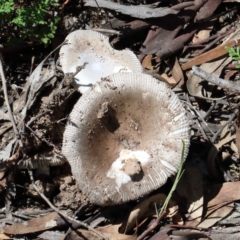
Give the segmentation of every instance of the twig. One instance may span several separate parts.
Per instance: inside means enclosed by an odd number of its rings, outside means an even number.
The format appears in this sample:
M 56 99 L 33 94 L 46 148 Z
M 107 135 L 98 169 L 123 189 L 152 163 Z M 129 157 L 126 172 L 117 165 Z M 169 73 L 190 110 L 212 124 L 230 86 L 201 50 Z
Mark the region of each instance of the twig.
M 172 228 L 185 229 L 189 229 L 203 231 L 210 231 L 213 229 L 209 228 L 195 227 L 191 226 L 179 225 L 173 224 L 169 224 L 165 226 L 168 227 Z
M 190 108 L 191 109 L 195 112 L 198 117 L 200 118 L 201 122 L 203 122 L 205 126 L 206 126 L 210 133 L 214 134 L 214 133 L 208 125 L 206 121 L 205 121 L 201 115 L 194 107 L 193 105 L 188 102 L 184 100 L 181 101 L 184 102 L 188 104 Z
M 7 91 L 6 79 L 4 74 L 2 62 L 0 59 L 0 74 L 2 81 L 3 86 L 4 96 L 8 111 L 9 117 L 12 123 L 15 134 L 18 140 L 19 139 L 19 135 L 20 137 L 18 130 L 16 126 L 15 120 L 12 113 L 8 98 Z
M 27 125 L 26 126 L 33 134 L 35 136 L 41 141 L 45 142 L 48 146 L 53 147 L 55 150 L 56 148 L 56 146 L 48 141 L 44 138 L 37 135 L 33 129 Z
M 204 131 L 204 130 L 201 125 L 199 121 L 196 119 L 195 121 L 203 137 L 206 141 L 209 141 L 209 139 Z
M 220 36 L 218 37 L 212 41 L 212 42 L 207 45 L 201 50 L 198 52 L 197 56 L 198 56 L 204 53 L 213 47 L 217 42 L 221 40 L 224 36 Z
M 228 36 L 236 30 L 234 29 L 229 29 L 231 30 L 224 32 L 226 33 L 220 34 L 216 34 L 215 37 L 216 35 L 216 39 L 215 39 L 200 51 L 199 51 L 197 55 L 198 55 L 198 56 L 202 54 L 208 50 L 212 47 L 213 47 L 215 43 L 216 43 L 225 37 Z M 210 36 L 209 40 L 211 38 Z M 202 41 L 204 41 L 203 39 Z
M 63 3 L 62 4 L 60 8 L 61 11 L 63 11 L 63 10 L 67 4 L 68 4 L 69 0 L 67 0 Z
M 214 134 L 214 133 L 210 128 L 201 115 L 195 108 L 192 104 L 190 99 L 189 96 L 190 95 L 185 96 L 187 97 L 187 100 L 190 105 L 194 111 L 200 119 L 204 125 L 205 125 L 210 132 L 210 133 Z M 201 126 L 199 122 L 200 127 L 200 131 L 205 134 L 202 135 L 207 137 L 207 140 L 209 140 L 205 133 L 205 132 Z M 194 99 L 195 101 L 195 98 Z
M 217 77 L 208 73 L 200 68 L 193 65 L 191 73 L 213 84 L 221 87 L 224 88 L 228 89 L 230 91 L 240 91 L 240 84 L 231 82 Z
M 21 119 L 18 124 L 20 126 L 22 125 L 25 120 L 25 119 L 27 115 L 28 106 L 30 102 L 32 97 L 31 94 L 32 94 L 30 89 L 31 87 L 31 85 L 29 85 L 27 91 L 25 102 L 25 105 L 23 109 L 22 110 L 22 114 L 21 112 L 22 116 Z M 47 55 L 47 57 L 42 60 L 42 61 L 38 66 L 42 64 L 43 65 L 50 56 L 55 52 L 62 46 L 67 43 L 66 42 L 65 40 L 64 42 L 63 42 Z M 33 72 L 38 68 L 36 67 L 34 71 Z M 30 76 L 31 78 L 31 75 Z
M 34 55 L 31 59 L 31 66 L 29 76 L 32 74 L 34 63 L 35 59 Z
M 216 103 L 214 101 L 213 103 L 212 101 L 211 106 L 208 110 L 207 112 L 203 117 L 204 120 L 208 118 L 215 107 Z
M 25 220 L 29 220 L 34 218 L 35 217 L 31 217 L 18 212 L 12 212 L 12 215 L 18 218 L 24 219 Z
M 66 84 L 64 85 L 69 86 L 73 83 L 74 79 L 74 77 L 82 70 L 85 68 L 88 63 L 89 62 L 84 62 L 84 64 L 82 65 L 77 67 L 75 73 L 69 73 L 65 74 L 65 78 L 64 76 L 63 80 L 59 86 L 59 90 L 60 89 L 62 88 L 62 84 Z
M 112 34 L 119 35 L 121 34 L 120 31 L 109 29 L 103 29 L 99 28 L 97 29 L 97 28 L 92 30 L 103 33 L 111 34 L 114 35 Z
M 156 221 L 153 221 L 147 229 L 139 236 L 138 236 L 137 240 L 141 240 L 143 239 L 151 232 L 159 225 L 161 219 L 166 215 L 166 211 L 164 211 L 154 220 Z
M 101 239 L 108 240 L 110 240 L 106 237 L 100 232 L 94 229 L 85 223 L 81 221 L 75 219 L 71 217 L 64 214 L 48 200 L 46 196 L 42 193 L 41 192 L 35 184 L 34 182 L 33 175 L 31 170 L 28 170 L 28 172 L 31 182 L 32 185 L 35 190 L 49 206 L 57 213 L 63 218 L 70 221 L 70 222 L 74 222 L 88 229 L 88 230 L 93 232 L 98 235 Z
M 230 117 L 228 121 L 223 125 L 221 127 L 214 135 L 211 140 L 212 142 L 213 143 L 214 143 L 219 135 L 225 127 L 226 126 L 235 118 L 237 113 L 235 111 Z
M 235 31 L 237 29 L 232 28 L 234 29 L 231 29 L 221 34 L 218 34 L 220 33 L 211 36 L 211 37 L 203 39 L 204 40 L 200 40 L 195 43 L 194 43 L 189 46 L 201 45 L 199 44 L 204 44 L 219 37 L 219 36 L 223 36 L 224 37 L 229 35 Z
M 27 127 L 31 125 L 35 120 L 41 117 L 47 113 L 53 112 L 51 110 L 47 110 L 42 113 L 36 116 L 31 118 L 26 125 Z

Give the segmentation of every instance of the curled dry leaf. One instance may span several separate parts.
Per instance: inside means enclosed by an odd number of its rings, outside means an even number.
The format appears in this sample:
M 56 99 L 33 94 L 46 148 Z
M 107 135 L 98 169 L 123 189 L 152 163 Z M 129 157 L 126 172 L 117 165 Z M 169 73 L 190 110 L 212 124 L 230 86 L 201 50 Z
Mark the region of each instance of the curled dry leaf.
M 14 239 L 2 233 L 0 233 L 0 240 L 11 240 Z
M 222 98 L 211 98 L 212 91 L 214 86 L 212 85 L 208 85 L 208 89 L 204 88 L 202 83 L 206 81 L 201 78 L 195 75 L 191 74 L 188 79 L 186 84 L 189 94 L 195 97 L 197 97 L 202 99 L 213 100 L 217 100 Z M 209 63 L 205 63 L 201 65 L 201 69 L 204 70 L 209 73 L 218 76 L 220 76 L 222 70 L 231 60 L 229 57 L 227 58 L 223 58 Z M 203 92 L 204 90 L 207 91 L 208 95 L 209 96 L 203 96 Z
M 167 83 L 171 86 L 173 86 L 177 83 L 175 79 L 173 77 L 169 77 L 166 73 L 164 73 L 160 76 L 164 78 Z
M 177 57 L 174 56 L 174 57 L 169 58 L 169 61 L 167 63 L 170 68 L 172 75 L 172 76 L 176 83 L 179 82 L 178 85 L 180 87 L 184 85 L 182 84 L 186 83 L 184 81 L 184 77 L 183 72 L 178 61 Z
M 29 220 L 24 223 L 20 223 L 5 227 L 4 229 L 4 233 L 6 234 L 15 235 L 21 235 L 43 231 L 49 229 L 51 229 L 59 225 L 57 223 L 57 218 L 59 218 L 59 216 L 56 212 L 52 212 L 42 216 L 38 216 L 37 218 Z
M 207 228 L 212 226 L 219 221 L 225 217 L 234 209 L 234 204 L 232 203 L 230 203 L 226 205 L 219 208 L 214 211 L 211 210 L 211 212 L 207 213 L 207 217 L 198 225 L 198 227 Z
M 221 4 L 222 0 L 208 0 L 205 4 L 200 10 L 197 15 L 195 19 L 195 21 L 199 21 L 203 19 L 209 18 L 214 12 L 220 4 Z
M 193 44 L 205 39 L 209 38 L 211 30 L 209 29 L 206 30 L 205 28 L 204 30 L 200 30 L 197 34 L 194 35 L 192 42 Z
M 203 225 L 200 224 L 201 228 L 205 223 L 205 227 L 206 226 L 212 223 L 216 223 L 214 221 L 210 221 L 204 220 L 213 217 L 218 221 L 221 219 L 221 216 L 224 217 L 229 213 L 231 212 L 230 210 L 232 209 L 232 205 L 227 204 L 240 200 L 240 192 L 236 190 L 240 188 L 240 182 L 225 182 L 227 183 L 219 184 L 215 184 L 210 186 L 206 189 L 204 197 L 204 201 L 206 206 L 204 217 Z M 218 209 L 224 207 L 228 205 L 226 208 L 221 211 L 219 211 L 213 215 L 212 214 L 218 210 Z
M 13 102 L 13 109 L 16 113 L 22 110 L 22 115 L 25 116 L 27 109 L 29 109 L 34 103 L 38 95 L 47 87 L 47 83 L 55 76 L 55 72 L 56 68 L 55 69 L 55 64 L 52 62 L 49 69 L 43 68 L 44 63 L 46 62 L 49 57 L 48 55 L 35 69 L 30 76 L 27 82 L 24 87 L 23 92 L 23 93 L 20 98 Z M 25 104 L 26 99 L 27 99 L 27 103 Z M 55 77 L 55 81 L 57 80 Z
M 227 57 L 228 53 L 226 49 L 225 48 L 226 46 L 231 47 L 235 45 L 237 43 L 239 47 L 240 43 L 239 39 L 240 35 L 240 29 L 236 29 L 236 31 L 232 34 L 219 46 L 205 53 L 204 53 L 197 57 L 186 63 L 181 66 L 183 70 L 186 70 L 194 66 L 200 65 L 220 58 L 224 58 Z
M 152 196 L 151 196 L 145 200 L 141 201 L 140 203 L 136 205 L 129 215 L 128 219 L 125 220 L 121 226 L 119 230 L 122 233 L 126 233 L 132 229 L 136 224 L 137 223 L 147 215 L 155 215 L 156 213 L 155 205 L 156 203 L 157 209 L 160 209 L 166 199 L 166 195 L 164 194 L 157 194 Z M 178 208 L 175 202 L 171 200 L 170 199 L 169 204 L 167 210 L 169 214 L 169 216 L 173 217 L 177 212 Z
M 154 66 L 152 64 L 152 56 L 154 55 L 149 55 L 145 56 L 145 57 L 142 62 L 142 66 L 146 69 L 153 70 L 154 68 Z

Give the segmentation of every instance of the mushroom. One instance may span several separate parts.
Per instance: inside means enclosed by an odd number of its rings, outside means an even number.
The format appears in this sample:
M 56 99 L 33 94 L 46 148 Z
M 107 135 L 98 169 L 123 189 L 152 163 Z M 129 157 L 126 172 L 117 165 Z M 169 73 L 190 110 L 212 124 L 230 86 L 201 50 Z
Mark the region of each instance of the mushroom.
M 102 205 L 108 205 L 119 204 L 136 199 L 147 194 L 163 185 L 169 177 L 177 172 L 181 161 L 182 139 L 186 145 L 184 155 L 184 160 L 188 152 L 189 142 L 189 124 L 183 107 L 178 98 L 166 84 L 158 81 L 149 75 L 138 73 L 118 73 L 107 77 L 97 84 L 80 98 L 73 108 L 64 133 L 62 152 L 70 163 L 73 174 L 79 184 L 82 191 L 91 203 Z
M 120 51 L 113 49 L 109 43 L 109 38 L 100 33 L 90 30 L 78 30 L 71 33 L 66 37 L 67 43 L 61 47 L 60 52 L 60 62 L 62 66 L 62 69 L 65 74 L 70 73 L 75 73 L 78 67 L 82 66 L 86 63 L 85 67 L 75 76 L 75 87 L 77 87 L 79 91 L 83 93 L 95 83 L 101 80 L 102 77 L 105 77 L 114 73 L 123 72 L 142 72 L 142 68 L 140 62 L 132 51 L 128 50 L 124 50 Z

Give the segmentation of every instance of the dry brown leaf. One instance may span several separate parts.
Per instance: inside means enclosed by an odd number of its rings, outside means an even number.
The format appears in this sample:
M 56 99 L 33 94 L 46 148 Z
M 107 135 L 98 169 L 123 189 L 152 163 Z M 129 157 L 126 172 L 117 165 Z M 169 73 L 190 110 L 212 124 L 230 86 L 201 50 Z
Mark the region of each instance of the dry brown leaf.
M 95 230 L 97 230 L 110 240 L 136 240 L 137 238 L 137 234 L 131 235 L 120 234 L 118 231 L 118 229 L 120 225 L 107 225 L 109 226 L 101 227 L 100 229 L 100 227 Z M 99 236 L 95 233 L 87 230 L 81 229 L 77 229 L 76 231 L 72 231 L 67 234 L 63 240 L 87 240 L 85 239 L 92 240 L 99 240 Z
M 215 184 L 211 186 L 205 191 L 206 193 L 204 197 L 205 204 L 207 205 L 206 207 L 203 224 L 197 225 L 203 227 L 205 227 L 210 226 L 214 224 L 229 213 L 230 213 L 232 209 L 232 205 L 229 205 L 229 203 L 240 200 L 240 192 L 236 190 L 240 188 L 240 182 L 225 182 L 227 183 L 219 184 Z M 225 209 L 221 210 L 218 211 L 218 209 L 222 208 L 225 207 Z M 212 221 L 210 220 L 204 220 L 207 219 L 213 219 Z M 228 207 L 224 206 L 228 205 Z
M 178 84 L 180 88 L 184 83 L 184 77 L 183 73 L 182 68 L 181 68 L 179 63 L 177 57 L 171 57 L 167 63 L 171 71 L 173 79 L 175 80 L 175 83 L 179 82 Z
M 211 240 L 213 239 L 206 234 L 202 232 L 194 230 L 190 230 L 186 229 L 187 230 L 179 231 L 172 231 L 172 233 L 169 237 L 169 240 L 171 239 L 172 240 L 172 239 L 177 240 L 181 240 L 200 239 L 202 240 L 202 239 L 206 240 L 205 239 Z
M 217 209 L 211 213 L 207 213 L 207 217 L 198 225 L 198 227 L 207 228 L 213 226 L 214 224 L 222 219 L 228 215 L 234 208 L 234 204 L 232 203 L 229 204 Z
M 207 205 L 208 208 L 220 204 L 225 204 L 239 200 L 240 200 L 240 191 L 236 191 L 239 189 L 240 185 L 240 181 L 236 182 L 228 182 L 221 184 L 215 184 L 211 186 L 208 190 L 208 192 L 205 197 L 208 204 Z
M 169 236 L 167 235 L 169 234 L 163 233 L 160 231 L 159 232 L 154 235 L 154 236 L 149 239 L 150 240 L 170 240 Z
M 172 77 L 167 77 L 169 76 L 165 73 L 164 73 L 160 75 L 162 76 L 160 77 L 163 77 L 169 85 L 174 85 L 178 82 Z
M 38 232 L 53 228 L 57 226 L 57 222 L 55 219 L 59 218 L 59 216 L 56 212 L 52 212 L 42 216 L 38 216 L 37 218 L 29 220 L 24 223 L 20 223 L 5 227 L 4 229 L 4 233 L 7 234 L 16 235 L 20 235 Z
M 119 225 L 109 225 L 104 227 L 100 227 L 96 229 L 99 231 L 100 231 L 100 232 L 111 240 L 133 240 L 137 239 L 137 235 L 136 233 L 132 235 L 127 235 L 119 233 L 119 231 L 118 230 L 121 225 L 122 224 L 117 224 Z
M 194 36 L 192 42 L 195 43 L 199 42 L 199 41 L 209 38 L 211 30 L 212 29 L 203 29 L 205 30 L 201 30 L 196 34 Z
M 235 45 L 236 43 L 236 42 L 240 45 L 239 37 L 240 35 L 240 30 L 237 28 L 235 32 L 229 35 L 229 36 L 222 44 L 215 48 L 205 53 L 204 53 L 197 57 L 184 64 L 181 66 L 183 70 L 186 70 L 192 67 L 192 66 L 196 66 L 210 61 L 218 59 L 221 57 L 223 57 L 223 58 L 229 54 L 225 48 L 227 46 L 231 47 Z
M 238 70 L 231 70 L 227 71 L 224 77 L 225 80 L 229 80 L 231 77 L 239 72 Z
M 142 201 L 134 207 L 129 216 L 127 220 L 125 220 L 120 228 L 120 232 L 123 233 L 125 232 L 126 233 L 135 226 L 138 221 L 143 217 L 145 213 L 149 211 L 149 207 L 150 209 L 155 202 L 157 205 L 158 206 L 163 204 L 166 198 L 166 195 L 164 194 L 156 194 Z
M 238 148 L 234 142 L 232 140 L 230 147 L 231 145 L 231 150 L 234 152 L 236 157 L 239 158 L 239 153 Z M 237 139 L 237 135 L 236 133 L 236 137 Z
M 152 55 L 145 55 L 147 56 L 143 59 L 142 64 L 142 66 L 146 69 L 153 70 L 154 66 L 153 68 L 152 61 Z
M 191 74 L 188 79 L 187 83 L 186 83 L 188 91 L 190 94 L 191 95 L 199 98 L 211 100 L 217 100 L 222 98 L 211 98 L 212 90 L 215 86 L 210 84 L 208 84 L 208 89 L 203 88 L 202 83 L 204 81 L 202 78 L 198 77 L 195 75 Z M 201 65 L 201 69 L 209 73 L 219 77 L 221 73 L 223 68 L 231 61 L 231 58 L 227 57 L 229 58 L 223 58 L 209 63 L 205 63 Z M 208 96 L 203 96 L 203 90 L 208 90 Z
M 238 44 L 240 45 L 239 39 L 238 41 L 237 39 L 235 40 L 230 40 L 227 42 L 207 52 L 202 54 L 190 61 L 182 65 L 182 69 L 185 70 L 186 70 L 192 67 L 193 66 L 202 65 L 200 64 L 206 63 L 213 60 L 219 59 L 220 57 L 223 58 L 227 56 L 228 54 L 227 50 L 225 48 L 226 46 L 231 47 L 235 44 L 236 40 L 237 40 Z
M 151 196 L 144 200 L 135 206 L 129 215 L 128 219 L 124 221 L 119 230 L 122 233 L 126 233 L 133 228 L 136 224 L 136 223 L 147 215 L 152 215 L 156 213 L 154 204 L 156 204 L 158 209 L 164 202 L 166 198 L 166 195 L 164 194 L 158 194 Z M 170 200 L 168 206 L 171 208 L 177 204 L 174 201 Z M 174 211 L 176 210 L 175 208 Z
M 228 152 L 222 152 L 222 160 L 223 162 L 230 158 L 231 156 L 232 155 Z
M 0 240 L 5 240 L 14 239 L 12 238 L 11 238 L 8 236 L 2 233 L 0 235 Z
M 191 163 L 190 163 L 186 165 L 184 173 L 179 182 L 176 189 L 178 194 L 186 199 L 186 206 L 188 210 L 189 215 L 187 225 L 190 226 L 195 226 L 201 221 L 203 209 L 203 194 L 202 179 L 202 175 L 200 170 L 195 164 Z

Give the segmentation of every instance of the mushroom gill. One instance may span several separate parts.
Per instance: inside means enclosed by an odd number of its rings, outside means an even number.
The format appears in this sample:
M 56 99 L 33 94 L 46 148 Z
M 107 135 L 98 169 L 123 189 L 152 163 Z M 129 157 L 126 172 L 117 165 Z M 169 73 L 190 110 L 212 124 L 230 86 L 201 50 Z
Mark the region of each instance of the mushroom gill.
M 103 77 L 105 77 L 114 73 L 123 72 L 142 72 L 142 68 L 139 61 L 132 51 L 126 49 L 120 51 L 113 49 L 109 43 L 109 38 L 100 33 L 90 30 L 78 30 L 71 33 L 66 37 L 67 43 L 61 47 L 60 52 L 60 62 L 62 66 L 62 69 L 65 74 L 70 73 L 75 73 L 78 66 L 82 66 L 86 63 L 85 67 L 74 77 L 75 83 L 75 87 L 77 87 L 79 91 L 83 93 Z
M 64 135 L 62 151 L 71 165 L 72 171 L 82 191 L 88 198 L 90 202 L 100 205 L 110 205 L 123 203 L 138 198 L 147 194 L 163 185 L 169 177 L 177 172 L 181 160 L 182 140 L 184 140 L 186 145 L 184 159 L 188 153 L 189 141 L 189 124 L 183 107 L 176 95 L 165 84 L 147 75 L 139 73 L 118 73 L 105 78 L 80 98 L 71 113 Z

